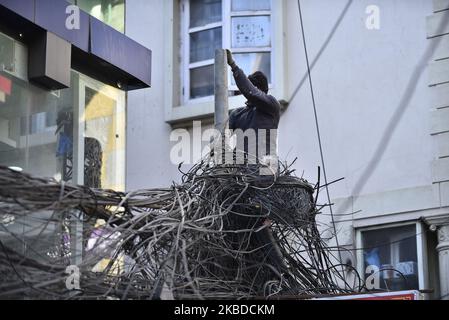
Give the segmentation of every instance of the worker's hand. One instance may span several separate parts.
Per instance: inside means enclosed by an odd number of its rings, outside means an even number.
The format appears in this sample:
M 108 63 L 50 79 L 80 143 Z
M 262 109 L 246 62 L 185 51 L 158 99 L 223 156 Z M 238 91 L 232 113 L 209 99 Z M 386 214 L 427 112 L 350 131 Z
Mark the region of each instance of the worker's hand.
M 267 219 L 264 220 L 263 225 L 269 227 L 273 226 L 272 225 L 272 221 L 271 220 L 267 218 Z
M 228 63 L 231 67 L 235 66 L 235 62 L 232 55 L 231 51 L 228 49 L 226 49 L 227 59 Z

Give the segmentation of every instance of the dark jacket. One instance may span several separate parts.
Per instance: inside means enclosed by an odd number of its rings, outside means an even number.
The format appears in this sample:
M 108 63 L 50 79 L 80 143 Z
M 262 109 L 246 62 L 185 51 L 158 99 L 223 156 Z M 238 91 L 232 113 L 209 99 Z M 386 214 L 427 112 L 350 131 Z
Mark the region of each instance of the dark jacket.
M 238 88 L 247 100 L 246 107 L 238 108 L 231 113 L 229 120 L 229 128 L 232 130 L 240 129 L 244 131 L 248 129 L 254 129 L 256 132 L 256 136 L 258 133 L 258 129 L 278 129 L 278 126 L 280 118 L 280 104 L 275 97 L 265 93 L 253 85 L 242 70 L 235 65 L 232 70 Z M 270 141 L 268 131 L 267 133 L 267 142 L 266 149 L 268 155 Z M 246 142 L 245 145 L 245 152 L 248 152 L 248 147 Z
M 265 93 L 254 86 L 241 69 L 236 66 L 233 69 L 233 74 L 238 88 L 247 100 L 246 107 L 239 108 L 233 111 L 230 116 L 229 123 L 230 129 L 241 129 L 244 131 L 248 129 L 278 129 L 278 126 L 280 118 L 280 105 L 276 98 L 270 95 Z

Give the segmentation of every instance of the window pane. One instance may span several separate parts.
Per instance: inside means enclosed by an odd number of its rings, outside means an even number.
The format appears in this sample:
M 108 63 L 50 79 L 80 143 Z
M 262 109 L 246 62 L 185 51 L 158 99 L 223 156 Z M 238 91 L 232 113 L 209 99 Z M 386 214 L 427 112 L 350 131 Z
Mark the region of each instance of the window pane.
M 125 106 L 121 104 L 115 99 L 87 86 L 86 85 L 85 90 L 85 166 L 84 181 L 87 186 L 121 191 L 125 191 L 125 146 L 126 142 L 125 131 L 126 125 Z
M 5 99 L 0 101 L 0 165 L 17 167 L 32 175 L 62 179 L 67 169 L 64 165 L 63 158 L 72 154 L 72 148 L 73 120 L 72 116 L 73 104 L 73 95 L 70 89 L 62 90 L 59 97 L 48 92 L 37 88 L 25 82 L 12 77 L 8 74 L 0 72 L 0 82 L 6 85 L 0 85 L 0 92 L 5 92 Z M 57 118 L 58 122 L 51 120 Z
M 271 25 L 270 16 L 255 16 L 251 17 L 238 17 L 232 18 L 232 48 L 253 47 L 267 47 L 271 46 Z
M 214 65 L 209 66 L 201 67 L 190 70 L 190 97 L 191 99 L 203 97 L 210 96 L 214 94 Z
M 125 0 L 77 0 L 76 2 L 79 7 L 91 15 L 116 29 L 121 32 L 125 32 Z
M 207 30 L 193 33 L 190 36 L 190 63 L 211 59 L 213 59 L 215 54 L 215 50 L 222 47 L 222 28 L 215 28 Z
M 234 54 L 234 58 L 238 66 L 248 75 L 260 70 L 262 72 L 267 76 L 270 84 L 271 82 L 271 55 L 268 51 L 267 53 L 254 53 Z M 235 85 L 235 81 L 232 77 L 232 84 Z
M 190 28 L 202 26 L 212 23 L 216 22 L 220 22 L 222 19 L 222 0 L 190 0 Z
M 232 0 L 232 11 L 249 11 L 266 10 L 270 10 L 271 6 L 271 0 Z
M 14 41 L 11 39 L 1 34 L 0 35 L 0 70 L 3 70 L 14 71 Z
M 368 266 L 374 266 L 379 269 L 380 285 L 381 289 L 399 290 L 418 289 L 419 284 L 418 280 L 417 259 L 416 232 L 416 225 L 410 225 L 408 226 L 391 228 L 362 232 L 362 236 L 364 263 L 365 273 Z M 365 277 L 371 275 L 366 272 Z

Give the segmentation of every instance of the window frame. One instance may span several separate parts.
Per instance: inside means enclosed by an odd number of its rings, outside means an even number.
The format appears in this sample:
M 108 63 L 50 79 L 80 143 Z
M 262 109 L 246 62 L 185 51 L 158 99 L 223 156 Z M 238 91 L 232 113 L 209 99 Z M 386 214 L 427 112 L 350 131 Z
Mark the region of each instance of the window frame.
M 269 85 L 269 89 L 273 88 L 273 81 L 275 58 L 273 51 L 274 51 L 273 41 L 275 32 L 273 21 L 273 14 L 274 0 L 270 0 L 270 10 L 241 11 L 232 11 L 232 0 L 222 0 L 225 4 L 226 8 L 230 14 L 225 16 L 224 20 L 225 22 L 226 28 L 222 29 L 224 30 L 223 37 L 229 42 L 225 44 L 225 48 L 229 48 L 233 54 L 246 53 L 270 53 L 270 71 L 271 75 Z M 259 16 L 270 16 L 270 47 L 254 47 L 232 48 L 232 18 L 239 17 L 255 17 Z M 229 71 L 228 76 L 229 90 L 238 90 L 237 86 L 232 84 L 231 79 L 232 75 Z
M 357 228 L 355 231 L 356 243 L 357 272 L 361 275 L 365 275 L 363 251 L 363 237 L 362 233 L 368 231 L 378 231 L 378 230 L 415 225 L 415 232 L 417 255 L 418 276 L 419 290 L 427 289 L 429 284 L 428 266 L 427 259 L 428 255 L 427 250 L 427 241 L 425 231 L 425 226 L 419 221 L 415 220 L 413 221 L 409 221 L 370 226 Z M 390 255 L 394 255 L 393 251 Z
M 196 98 L 190 98 L 190 71 L 195 68 L 214 65 L 214 59 L 205 60 L 193 63 L 190 62 L 190 34 L 197 32 L 222 27 L 222 48 L 230 48 L 233 54 L 246 53 L 270 53 L 270 64 L 271 80 L 269 84 L 269 89 L 273 88 L 275 57 L 274 52 L 274 33 L 275 29 L 273 21 L 273 8 L 275 5 L 275 0 L 270 0 L 271 10 L 241 11 L 232 11 L 232 0 L 222 0 L 222 21 L 211 23 L 203 26 L 190 28 L 190 0 L 181 0 L 180 7 L 181 32 L 180 37 L 181 68 L 180 99 L 182 104 L 189 105 L 213 101 L 213 95 Z M 270 29 L 271 45 L 268 47 L 254 47 L 232 48 L 232 18 L 237 17 L 253 17 L 256 16 L 270 16 Z M 232 84 L 231 77 L 233 76 L 229 70 L 228 75 L 229 90 L 234 91 L 238 90 L 237 86 Z
M 196 103 L 210 100 L 210 96 L 190 99 L 190 71 L 196 68 L 214 65 L 214 58 L 191 63 L 190 60 L 190 35 L 197 32 L 215 29 L 216 28 L 222 28 L 222 46 L 224 45 L 223 32 L 224 29 L 223 16 L 221 21 L 207 24 L 203 26 L 190 28 L 190 0 L 181 0 L 181 10 L 180 14 L 181 20 L 181 44 L 180 48 L 181 52 L 181 57 L 186 57 L 181 62 L 182 67 L 181 80 L 181 101 L 185 103 Z M 224 1 L 228 0 L 222 0 L 222 16 L 224 13 Z

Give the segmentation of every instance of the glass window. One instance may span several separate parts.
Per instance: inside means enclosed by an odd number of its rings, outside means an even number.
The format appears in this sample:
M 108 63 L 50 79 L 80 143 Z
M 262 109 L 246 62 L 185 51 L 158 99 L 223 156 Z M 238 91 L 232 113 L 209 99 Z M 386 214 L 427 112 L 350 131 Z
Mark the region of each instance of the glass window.
M 181 0 L 182 17 L 184 21 L 181 24 L 184 30 L 182 43 L 183 53 L 186 57 L 183 63 L 182 74 L 183 72 L 182 90 L 183 100 L 187 102 L 192 99 L 196 99 L 214 95 L 213 76 L 213 61 L 216 48 L 228 48 L 233 52 L 237 64 L 248 74 L 258 71 L 264 72 L 272 84 L 271 68 L 272 64 L 272 44 L 271 4 L 271 0 L 244 1 L 226 0 Z M 230 85 L 235 87 L 235 81 L 231 78 Z
M 232 11 L 255 11 L 270 10 L 271 6 L 271 0 L 232 0 Z
M 191 0 L 190 3 L 190 28 L 198 27 L 207 25 L 213 23 L 222 21 L 222 0 Z
M 270 31 L 271 29 L 270 16 L 247 16 L 243 17 L 236 17 L 232 18 L 232 48 L 259 47 L 269 47 L 271 44 L 271 35 Z
M 38 176 L 49 177 L 60 179 L 63 171 L 62 165 L 59 160 L 62 153 L 71 154 L 73 143 L 64 138 L 72 136 L 73 125 L 72 120 L 64 122 L 65 126 L 58 127 L 54 119 L 64 112 L 73 112 L 73 98 L 71 90 L 62 90 L 60 98 L 46 91 L 37 88 L 4 72 L 0 72 L 0 79 L 10 84 L 10 89 L 6 93 L 6 98 L 0 102 L 0 120 L 2 129 L 0 135 L 0 165 L 16 167 Z
M 417 257 L 416 225 L 409 225 L 407 226 L 395 227 L 362 232 L 363 255 L 365 272 L 369 266 L 374 266 L 376 270 L 379 270 L 380 282 L 381 289 L 396 290 L 400 290 L 419 289 Z M 371 273 L 366 273 L 367 278 Z
M 236 62 L 244 72 L 248 75 L 257 71 L 263 72 L 267 77 L 270 83 L 271 81 L 271 52 L 263 52 L 261 53 L 235 53 L 234 58 Z M 235 81 L 232 77 L 232 84 L 235 85 Z
M 192 99 L 207 96 L 213 94 L 214 90 L 214 69 L 213 64 L 209 66 L 195 68 L 190 70 L 190 77 L 191 85 L 190 96 Z
M 213 67 L 215 51 L 218 48 L 222 48 L 223 44 L 222 23 L 222 0 L 192 0 L 188 2 L 190 10 L 188 10 L 189 17 L 189 29 L 188 34 L 189 52 L 187 53 L 189 57 L 186 64 L 188 69 L 186 76 L 189 77 L 190 87 L 188 90 L 183 89 L 184 94 L 188 95 L 188 99 L 194 99 L 213 95 L 214 90 L 213 83 Z M 187 0 L 183 3 L 187 5 Z
M 221 28 L 215 28 L 207 30 L 193 33 L 190 34 L 190 62 L 192 63 L 205 60 L 214 59 L 215 50 L 222 47 L 222 32 Z
M 83 88 L 85 97 L 85 120 L 84 147 L 85 163 L 84 184 L 93 187 L 124 191 L 125 187 L 125 145 L 126 141 L 125 132 L 126 125 L 125 108 L 121 98 L 121 94 L 117 95 L 115 90 L 102 92 L 102 88 L 91 86 L 88 82 L 81 86 Z
M 11 39 L 7 37 L 0 34 L 0 70 L 5 70 L 10 72 L 14 71 L 14 41 Z
M 125 30 L 125 0 L 76 0 L 76 3 L 80 8 L 96 18 L 111 26 L 119 31 L 123 33 Z

